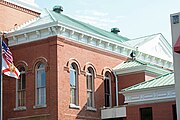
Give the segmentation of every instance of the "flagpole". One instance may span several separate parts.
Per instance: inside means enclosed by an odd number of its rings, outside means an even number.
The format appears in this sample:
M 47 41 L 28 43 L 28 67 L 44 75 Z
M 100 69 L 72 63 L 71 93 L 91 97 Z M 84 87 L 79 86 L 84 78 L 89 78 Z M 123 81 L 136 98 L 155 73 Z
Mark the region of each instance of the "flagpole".
M 2 109 L 3 111 L 2 106 L 2 98 L 3 98 L 2 94 L 3 96 L 2 91 L 3 93 L 2 88 L 2 40 L 3 34 L 0 38 L 0 120 L 2 120 L 2 115 L 3 117 L 2 112 L 3 114 Z

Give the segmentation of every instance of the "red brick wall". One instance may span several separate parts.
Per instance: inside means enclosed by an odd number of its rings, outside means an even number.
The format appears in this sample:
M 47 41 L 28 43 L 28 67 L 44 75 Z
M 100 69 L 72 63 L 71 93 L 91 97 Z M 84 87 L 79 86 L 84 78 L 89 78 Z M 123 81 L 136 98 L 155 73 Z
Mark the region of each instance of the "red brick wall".
M 23 120 L 34 119 L 51 120 L 78 119 L 100 119 L 100 108 L 104 106 L 104 88 L 102 72 L 105 67 L 112 68 L 126 59 L 118 55 L 107 52 L 101 50 L 95 49 L 89 46 L 84 46 L 68 40 L 66 40 L 63 38 L 51 37 L 46 39 L 38 41 L 20 45 L 14 46 L 10 48 L 13 54 L 15 63 L 16 64 L 21 61 L 25 61 L 28 64 L 27 69 L 27 75 L 26 79 L 27 79 L 26 87 L 27 95 L 26 99 L 27 99 L 26 105 L 27 109 L 23 111 L 14 111 L 15 106 L 16 88 L 16 83 L 14 79 L 7 77 L 4 78 L 4 97 L 3 101 L 4 109 L 4 120 L 8 118 L 25 117 L 34 115 L 38 115 L 47 114 L 47 117 L 41 117 L 34 118 L 30 117 Z M 47 84 L 46 83 L 47 89 L 47 108 L 34 109 L 33 107 L 35 104 L 35 73 L 33 67 L 39 57 L 43 57 L 47 59 L 47 67 L 46 74 L 47 74 L 46 78 Z M 70 93 L 69 72 L 65 69 L 70 58 L 75 58 L 78 62 L 80 64 L 81 72 L 79 76 L 79 103 L 80 109 L 75 109 L 69 108 L 70 102 Z M 95 68 L 96 72 L 95 85 L 95 106 L 97 110 L 96 112 L 86 110 L 86 103 L 87 99 L 86 92 L 86 78 L 84 75 L 84 67 L 89 61 Z M 113 80 L 112 85 L 115 84 Z
M 24 120 L 28 119 L 32 120 L 35 119 L 52 120 L 58 119 L 57 118 L 57 74 L 56 76 L 57 72 L 56 47 L 56 43 L 57 39 L 56 37 L 52 37 L 41 41 L 33 42 L 16 46 L 10 48 L 13 54 L 15 64 L 16 64 L 21 61 L 25 61 L 27 63 L 26 72 L 26 110 L 14 111 L 15 106 L 16 92 L 16 80 L 12 78 L 8 77 L 5 77 L 3 81 L 4 90 L 3 93 L 4 97 L 3 98 L 4 116 L 4 120 L 7 120 L 7 118 L 24 117 L 28 117 Z M 46 76 L 46 88 L 47 94 L 46 92 L 47 100 L 47 107 L 45 108 L 34 109 L 33 107 L 35 104 L 35 77 L 34 66 L 37 61 L 38 61 L 39 57 L 43 57 L 47 59 Z M 44 114 L 49 114 L 45 117 L 29 117 L 32 116 L 37 115 L 41 115 Z
M 126 59 L 119 56 L 106 52 L 91 48 L 90 46 L 84 46 L 77 44 L 74 42 L 66 40 L 59 38 L 58 44 L 58 67 L 59 65 L 58 72 L 58 99 L 59 103 L 58 107 L 59 109 L 58 114 L 60 114 L 59 119 L 88 119 L 100 119 L 100 107 L 104 107 L 104 86 L 103 81 L 101 76 L 103 68 L 106 67 L 112 68 L 113 67 L 125 60 Z M 69 73 L 60 66 L 66 66 L 67 63 L 70 58 L 74 58 L 79 62 L 82 73 L 79 76 L 79 103 L 80 109 L 73 109 L 69 108 L 70 100 L 70 88 L 69 77 Z M 89 111 L 86 110 L 86 103 L 87 99 L 86 92 L 86 78 L 83 73 L 85 72 L 84 69 L 83 69 L 87 62 L 90 62 L 95 68 L 97 76 L 95 79 L 95 106 L 97 110 L 97 112 Z
M 40 15 L 39 14 L 34 12 L 18 6 L 14 5 L 4 1 L 0 1 L 0 19 L 1 17 L 0 22 L 0 31 L 4 31 L 9 30 L 15 27 L 16 24 L 18 26 L 33 18 L 36 16 Z
M 172 105 L 176 104 L 174 103 L 176 102 L 160 102 L 162 103 L 147 104 L 141 105 L 131 106 L 127 106 L 127 120 L 140 120 L 140 108 L 152 107 L 153 120 L 173 120 L 173 114 Z
M 119 86 L 118 91 L 121 91 L 123 89 L 139 83 L 145 81 L 145 72 L 141 72 L 139 73 L 135 73 L 123 75 L 118 76 L 118 88 Z M 121 94 L 119 94 L 119 103 L 120 105 L 124 104 L 124 96 Z

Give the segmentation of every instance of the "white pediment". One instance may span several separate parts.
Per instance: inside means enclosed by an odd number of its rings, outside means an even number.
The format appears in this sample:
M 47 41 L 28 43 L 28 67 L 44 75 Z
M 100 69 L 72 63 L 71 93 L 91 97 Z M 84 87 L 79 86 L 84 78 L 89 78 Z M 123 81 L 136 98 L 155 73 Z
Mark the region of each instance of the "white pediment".
M 163 35 L 159 33 L 157 34 L 152 35 L 139 38 L 134 39 L 127 41 L 127 44 L 129 44 L 137 49 L 138 51 L 151 55 L 162 59 L 167 60 L 172 62 L 173 61 L 172 48 L 172 47 L 163 36 Z
M 138 45 L 138 50 L 140 51 L 148 54 L 151 55 L 167 60 L 172 61 L 173 59 L 172 52 L 170 51 L 172 48 L 171 46 L 169 49 L 168 44 L 167 46 L 165 42 L 160 39 L 160 36 L 158 36 L 153 39 L 139 46 Z

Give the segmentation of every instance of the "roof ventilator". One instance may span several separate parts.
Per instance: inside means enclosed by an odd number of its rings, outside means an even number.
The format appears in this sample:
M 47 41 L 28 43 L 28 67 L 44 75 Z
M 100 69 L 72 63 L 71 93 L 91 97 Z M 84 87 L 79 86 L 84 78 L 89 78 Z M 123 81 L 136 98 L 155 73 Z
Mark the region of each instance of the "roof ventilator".
M 119 33 L 117 32 L 120 32 L 119 28 L 112 28 L 111 31 L 112 33 L 117 34 Z
M 61 6 L 54 6 L 53 9 L 53 11 L 57 13 L 61 13 L 63 11 L 63 7 Z

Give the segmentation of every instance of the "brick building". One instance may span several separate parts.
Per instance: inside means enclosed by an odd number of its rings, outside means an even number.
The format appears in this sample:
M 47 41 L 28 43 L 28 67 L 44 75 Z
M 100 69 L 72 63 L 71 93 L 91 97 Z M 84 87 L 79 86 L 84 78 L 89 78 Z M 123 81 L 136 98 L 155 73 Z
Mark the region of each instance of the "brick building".
M 173 116 L 172 108 L 175 104 L 175 97 L 173 89 L 174 81 L 172 70 L 172 54 L 170 51 L 171 47 L 161 34 L 157 34 L 136 39 L 131 40 L 118 34 L 119 30 L 115 27 L 109 32 L 85 23 L 78 21 L 67 16 L 62 13 L 62 7 L 56 6 L 51 10 L 44 9 L 44 14 L 38 18 L 8 32 L 5 37 L 8 38 L 8 44 L 13 54 L 15 64 L 21 72 L 20 80 L 15 80 L 11 78 L 4 76 L 3 81 L 3 114 L 4 120 L 55 120 L 78 119 L 88 119 L 92 120 L 101 119 L 143 119 L 145 114 L 150 114 L 149 120 L 153 117 L 154 120 L 162 119 L 166 113 L 162 112 L 162 114 L 157 116 L 155 112 L 163 110 L 170 114 L 167 119 Z M 159 84 L 159 86 L 139 87 L 143 84 L 158 84 L 153 81 L 160 81 L 165 77 L 167 84 Z M 150 94 L 155 89 L 159 90 L 163 89 L 164 91 L 155 95 L 160 97 L 155 97 Z M 167 79 L 165 76 L 172 75 Z M 168 86 L 172 86 L 168 90 Z M 145 94 L 146 91 L 151 91 Z M 168 94 L 164 95 L 166 91 Z M 148 46 L 149 50 L 146 49 Z
M 36 8 L 29 5 L 25 3 L 22 3 L 22 2 L 18 4 L 18 0 L 16 2 L 16 3 L 10 1 L 14 1 L 12 0 L 1 0 L 0 3 L 0 31 L 7 31 L 18 26 L 23 24 L 28 21 L 33 19 L 34 18 L 35 18 L 40 15 L 40 11 Z

